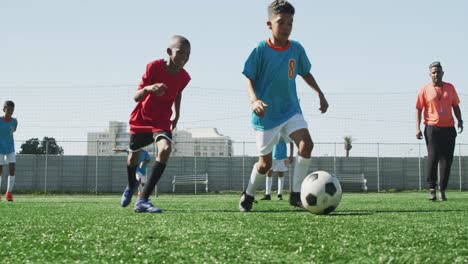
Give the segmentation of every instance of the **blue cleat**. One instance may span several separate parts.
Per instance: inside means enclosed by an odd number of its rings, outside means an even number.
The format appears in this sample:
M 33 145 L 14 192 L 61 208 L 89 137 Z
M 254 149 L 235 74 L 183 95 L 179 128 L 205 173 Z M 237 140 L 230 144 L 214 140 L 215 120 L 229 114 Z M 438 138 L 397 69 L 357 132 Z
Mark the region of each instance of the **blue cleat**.
M 131 202 L 134 190 L 128 186 L 127 186 L 124 191 L 121 198 L 121 206 L 123 207 L 127 207 L 130 203 Z
M 135 212 L 144 213 L 144 212 L 151 213 L 162 213 L 162 211 L 161 209 L 154 206 L 149 200 L 149 199 L 138 198 L 135 205 L 134 210 Z

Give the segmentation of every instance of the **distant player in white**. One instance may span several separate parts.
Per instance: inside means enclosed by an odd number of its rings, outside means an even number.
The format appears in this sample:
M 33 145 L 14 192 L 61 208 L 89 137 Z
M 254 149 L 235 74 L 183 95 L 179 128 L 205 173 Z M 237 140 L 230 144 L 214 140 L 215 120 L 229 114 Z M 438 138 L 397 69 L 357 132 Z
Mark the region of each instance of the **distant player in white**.
M 272 167 L 268 173 L 266 179 L 266 187 L 265 196 L 260 200 L 271 200 L 271 196 L 272 182 L 273 174 L 278 174 L 278 190 L 277 194 L 278 200 L 283 200 L 282 193 L 283 195 L 284 177 L 284 173 L 288 171 L 289 164 L 292 164 L 293 158 L 294 144 L 290 141 L 290 154 L 288 159 L 287 152 L 287 146 L 282 136 L 279 141 L 273 148 L 273 160 Z
M 14 186 L 15 178 L 15 168 L 16 160 L 13 134 L 16 130 L 18 124 L 17 119 L 12 117 L 14 111 L 15 105 L 13 101 L 7 101 L 4 103 L 3 110 L 4 114 L 0 120 L 0 188 L 1 184 L 3 172 L 3 165 L 8 163 L 9 167 L 9 173 L 7 186 L 6 199 L 11 202 L 13 201 L 13 197 L 12 192 Z

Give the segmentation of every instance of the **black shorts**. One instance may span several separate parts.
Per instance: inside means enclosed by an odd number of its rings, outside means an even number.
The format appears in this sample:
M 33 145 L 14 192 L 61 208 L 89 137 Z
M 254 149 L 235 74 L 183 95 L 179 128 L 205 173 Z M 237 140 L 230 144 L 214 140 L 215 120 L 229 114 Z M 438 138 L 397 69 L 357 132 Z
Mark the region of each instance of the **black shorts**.
M 150 133 L 152 132 L 147 133 L 133 134 L 131 134 L 130 141 L 130 145 L 129 147 L 130 151 L 136 151 L 145 147 L 153 143 L 158 141 L 163 138 L 165 138 L 170 141 L 172 142 L 172 133 L 167 131 L 159 131 L 161 132 Z

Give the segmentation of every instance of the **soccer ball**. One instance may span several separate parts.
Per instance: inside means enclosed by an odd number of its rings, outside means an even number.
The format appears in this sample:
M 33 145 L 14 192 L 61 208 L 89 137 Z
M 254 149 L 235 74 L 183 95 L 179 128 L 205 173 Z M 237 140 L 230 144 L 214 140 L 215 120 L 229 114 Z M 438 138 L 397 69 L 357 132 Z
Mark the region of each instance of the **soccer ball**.
M 308 175 L 303 181 L 301 187 L 301 201 L 304 208 L 309 211 L 315 214 L 328 214 L 334 211 L 340 203 L 342 195 L 342 189 L 338 179 L 334 176 L 324 171 L 317 171 Z

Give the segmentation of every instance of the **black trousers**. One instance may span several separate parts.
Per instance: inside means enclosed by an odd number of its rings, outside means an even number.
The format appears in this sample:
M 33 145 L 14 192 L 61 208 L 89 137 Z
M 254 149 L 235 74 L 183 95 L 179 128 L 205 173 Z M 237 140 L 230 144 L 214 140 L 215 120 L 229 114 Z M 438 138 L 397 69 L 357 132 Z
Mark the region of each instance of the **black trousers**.
M 452 165 L 455 145 L 455 139 L 457 135 L 456 129 L 453 127 L 439 127 L 427 125 L 424 130 L 424 134 L 428 153 L 428 157 L 426 165 L 426 178 L 430 189 L 435 189 L 437 185 L 437 168 L 439 164 L 440 184 L 440 190 L 444 191 L 447 187 Z

